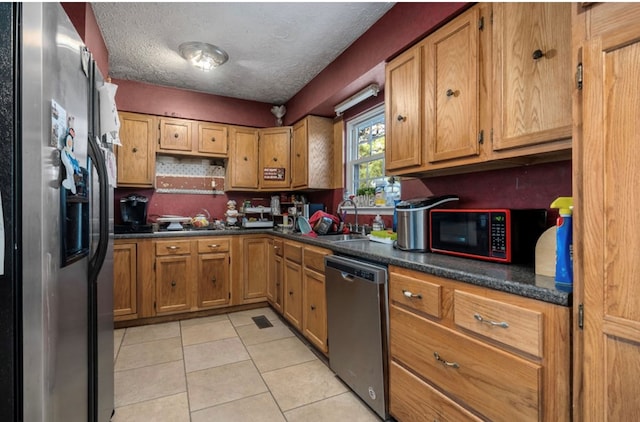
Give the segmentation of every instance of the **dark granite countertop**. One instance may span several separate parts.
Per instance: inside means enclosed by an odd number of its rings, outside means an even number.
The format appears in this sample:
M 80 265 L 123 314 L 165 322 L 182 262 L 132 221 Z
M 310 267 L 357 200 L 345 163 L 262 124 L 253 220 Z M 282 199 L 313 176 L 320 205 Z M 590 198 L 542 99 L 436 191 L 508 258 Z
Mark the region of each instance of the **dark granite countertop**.
M 533 268 L 495 263 L 431 253 L 422 253 L 406 252 L 394 249 L 391 245 L 369 241 L 336 243 L 322 239 L 322 236 L 314 238 L 296 233 L 288 234 L 272 229 L 233 229 L 229 230 L 210 230 L 168 231 L 144 234 L 115 234 L 114 239 L 164 238 L 194 236 L 210 236 L 260 234 L 270 234 L 330 249 L 336 254 L 345 255 L 381 264 L 395 265 L 434 275 L 535 299 L 554 304 L 565 306 L 571 306 L 571 294 L 556 289 L 553 278 L 534 274 Z

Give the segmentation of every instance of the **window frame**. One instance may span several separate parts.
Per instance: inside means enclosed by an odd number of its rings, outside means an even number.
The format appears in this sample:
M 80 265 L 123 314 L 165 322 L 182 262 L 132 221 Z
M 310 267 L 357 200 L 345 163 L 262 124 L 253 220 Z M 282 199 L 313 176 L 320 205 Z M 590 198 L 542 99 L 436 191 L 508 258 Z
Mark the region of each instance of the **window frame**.
M 380 115 L 384 119 L 385 108 L 383 103 L 361 114 L 346 122 L 346 158 L 345 163 L 346 167 L 345 190 L 350 195 L 356 195 L 357 191 L 354 184 L 354 165 L 365 163 L 371 161 L 382 159 L 384 173 L 385 151 L 379 154 L 371 155 L 365 158 L 357 159 L 357 128 L 368 121 L 380 118 Z M 385 133 L 386 135 L 386 126 Z

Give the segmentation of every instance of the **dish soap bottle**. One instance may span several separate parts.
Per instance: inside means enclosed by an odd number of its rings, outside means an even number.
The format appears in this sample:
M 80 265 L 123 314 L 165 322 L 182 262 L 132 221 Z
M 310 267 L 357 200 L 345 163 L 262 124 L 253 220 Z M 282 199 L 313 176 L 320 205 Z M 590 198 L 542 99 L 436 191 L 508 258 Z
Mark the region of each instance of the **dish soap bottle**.
M 558 290 L 572 292 L 573 272 L 573 257 L 572 234 L 572 214 L 573 204 L 572 197 L 559 197 L 551 203 L 550 208 L 559 209 L 559 216 L 557 220 L 556 247 L 556 260 L 555 283 Z
M 384 223 L 380 215 L 378 213 L 374 219 L 372 225 L 372 230 L 375 231 L 379 231 L 384 230 Z

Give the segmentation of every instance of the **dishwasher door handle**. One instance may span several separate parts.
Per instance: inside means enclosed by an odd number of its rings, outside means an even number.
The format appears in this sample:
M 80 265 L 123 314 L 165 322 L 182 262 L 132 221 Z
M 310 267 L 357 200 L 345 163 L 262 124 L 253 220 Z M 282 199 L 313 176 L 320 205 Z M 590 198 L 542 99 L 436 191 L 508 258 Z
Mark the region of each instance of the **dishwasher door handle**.
M 356 277 L 355 277 L 352 275 L 345 272 L 341 272 L 341 275 L 344 280 L 350 282 L 354 282 Z

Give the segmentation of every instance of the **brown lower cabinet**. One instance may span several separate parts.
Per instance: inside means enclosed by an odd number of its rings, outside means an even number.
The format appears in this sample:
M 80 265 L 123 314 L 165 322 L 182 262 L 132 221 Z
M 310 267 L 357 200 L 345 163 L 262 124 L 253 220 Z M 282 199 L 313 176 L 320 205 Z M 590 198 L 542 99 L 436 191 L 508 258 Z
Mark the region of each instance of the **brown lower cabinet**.
M 332 254 L 330 250 L 288 240 L 274 239 L 272 248 L 271 277 L 269 290 L 274 293 L 267 295 L 269 302 L 275 310 L 279 312 L 319 350 L 328 355 L 327 330 L 327 320 L 324 267 L 324 256 Z
M 567 421 L 571 418 L 570 365 L 570 308 L 564 307 L 450 280 L 402 268 L 391 266 L 389 271 L 390 369 L 390 413 L 400 422 L 423 420 Z

